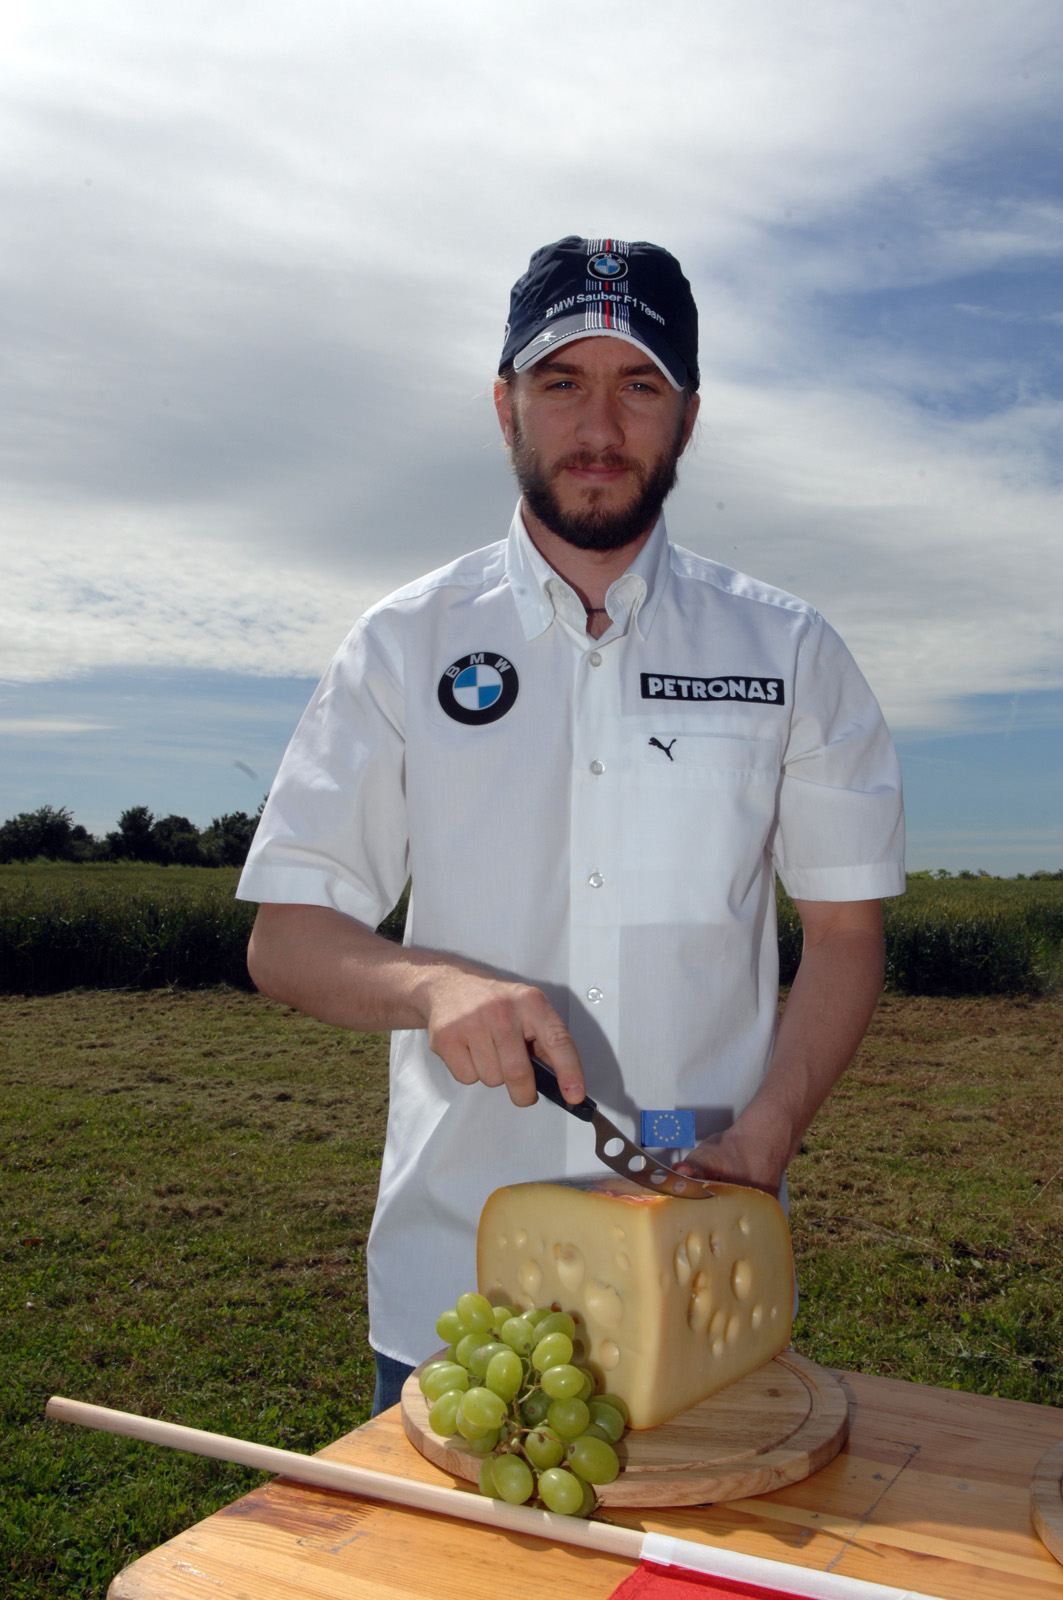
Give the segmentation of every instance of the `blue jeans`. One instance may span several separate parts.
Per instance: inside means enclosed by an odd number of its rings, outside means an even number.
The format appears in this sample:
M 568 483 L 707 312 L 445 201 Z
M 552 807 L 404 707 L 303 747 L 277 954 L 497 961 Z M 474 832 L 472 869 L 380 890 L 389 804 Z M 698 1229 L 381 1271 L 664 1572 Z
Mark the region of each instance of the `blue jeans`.
M 374 1350 L 376 1370 L 376 1382 L 371 1414 L 374 1417 L 399 1402 L 403 1385 L 414 1368 Z

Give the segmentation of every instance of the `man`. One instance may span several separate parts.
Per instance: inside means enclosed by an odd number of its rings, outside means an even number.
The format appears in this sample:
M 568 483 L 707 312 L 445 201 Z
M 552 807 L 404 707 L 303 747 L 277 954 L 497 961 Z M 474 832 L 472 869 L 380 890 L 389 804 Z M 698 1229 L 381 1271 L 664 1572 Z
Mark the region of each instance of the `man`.
M 860 1041 L 882 983 L 880 897 L 905 888 L 897 761 L 874 699 L 838 638 L 804 602 L 668 544 L 660 512 L 698 414 L 697 311 L 678 262 L 653 244 L 568 238 L 538 252 L 514 290 L 495 400 L 522 494 L 509 536 L 393 594 L 358 622 L 317 691 L 285 757 L 246 867 L 239 893 L 261 902 L 248 959 L 262 991 L 350 1029 L 393 1029 L 391 1098 L 380 1193 L 369 1245 L 371 1340 L 378 1357 L 378 1405 L 394 1402 L 404 1373 L 435 1346 L 434 1317 L 474 1280 L 474 1231 L 485 1196 L 500 1184 L 588 1172 L 595 1164 L 584 1125 L 535 1100 L 527 1046 L 552 1065 L 570 1102 L 589 1091 L 637 1141 L 645 1108 L 694 1108 L 695 1140 L 682 1169 L 778 1190 L 807 1125 Z M 802 963 L 778 1028 L 774 871 L 797 900 L 805 936 Z M 413 877 L 405 949 L 372 933 Z

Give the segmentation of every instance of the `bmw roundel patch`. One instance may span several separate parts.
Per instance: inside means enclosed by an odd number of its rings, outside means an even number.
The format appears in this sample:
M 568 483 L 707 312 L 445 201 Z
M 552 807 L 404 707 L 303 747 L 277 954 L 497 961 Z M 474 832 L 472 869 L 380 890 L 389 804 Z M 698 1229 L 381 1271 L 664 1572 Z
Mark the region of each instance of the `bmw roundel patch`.
M 627 277 L 628 272 L 628 264 L 622 256 L 609 251 L 604 251 L 588 260 L 588 273 L 599 280 L 614 281 Z
M 517 697 L 519 685 L 517 671 L 508 659 L 490 650 L 472 653 L 449 665 L 440 678 L 437 692 L 440 706 L 450 718 L 467 725 L 481 725 L 497 721 L 511 709 Z

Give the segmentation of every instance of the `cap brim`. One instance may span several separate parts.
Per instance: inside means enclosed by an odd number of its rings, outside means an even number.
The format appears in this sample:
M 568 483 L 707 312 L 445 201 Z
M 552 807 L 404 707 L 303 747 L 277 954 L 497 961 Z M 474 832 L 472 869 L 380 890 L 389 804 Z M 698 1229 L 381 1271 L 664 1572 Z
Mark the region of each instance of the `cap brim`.
M 663 352 L 656 350 L 632 332 L 606 328 L 586 328 L 584 315 L 580 314 L 574 317 L 555 320 L 512 358 L 514 371 L 521 372 L 532 366 L 560 347 L 586 338 L 607 337 L 620 339 L 642 350 L 653 362 L 676 390 L 684 389 L 687 381 L 686 367 L 672 354 L 671 365 Z

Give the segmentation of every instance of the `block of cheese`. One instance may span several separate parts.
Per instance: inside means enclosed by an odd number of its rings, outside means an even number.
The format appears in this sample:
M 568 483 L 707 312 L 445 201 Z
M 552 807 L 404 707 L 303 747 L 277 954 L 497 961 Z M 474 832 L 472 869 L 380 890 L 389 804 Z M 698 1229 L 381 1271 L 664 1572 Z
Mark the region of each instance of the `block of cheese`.
M 789 1343 L 794 1293 L 793 1262 L 787 1218 L 776 1200 L 760 1191 L 724 1183 L 714 1184 L 715 1198 L 693 1200 L 651 1193 L 625 1179 L 607 1179 L 568 1183 L 524 1183 L 496 1190 L 486 1201 L 477 1232 L 478 1289 L 494 1303 L 509 1302 L 525 1308 L 555 1304 L 577 1318 L 577 1358 L 628 1404 L 632 1428 L 653 1428 L 770 1360 Z

